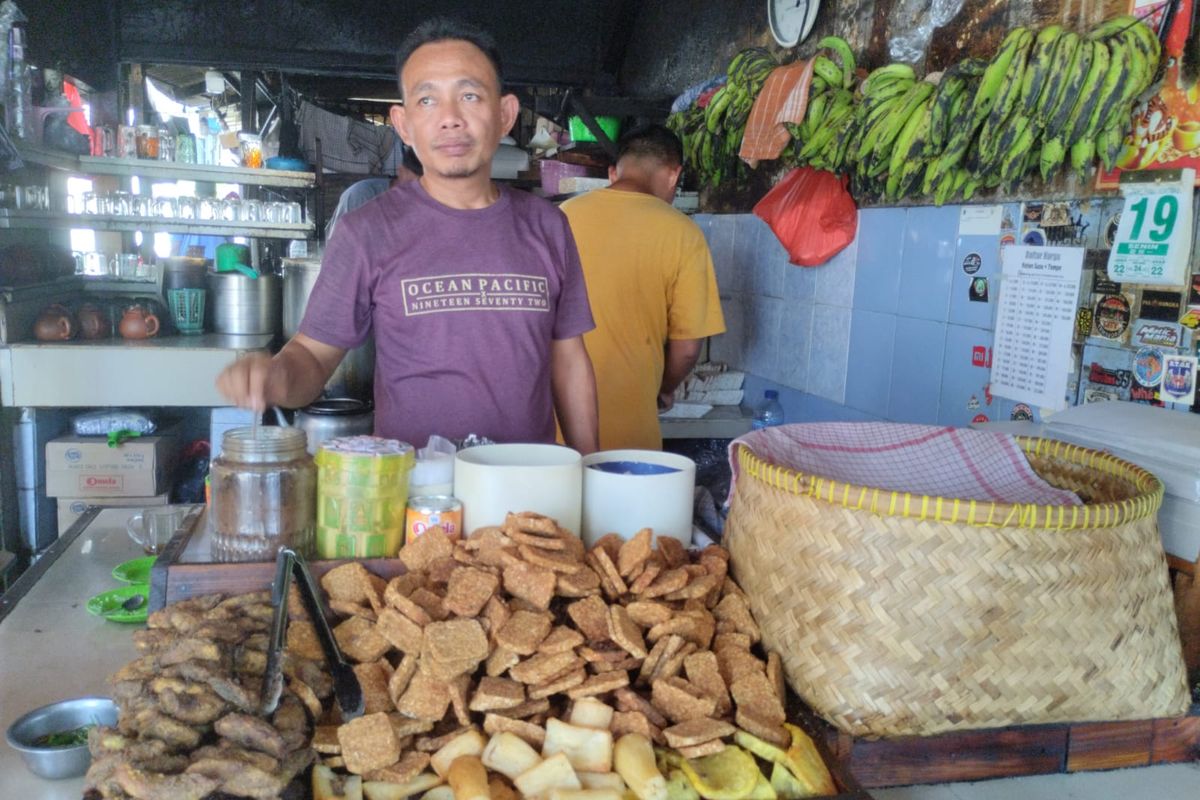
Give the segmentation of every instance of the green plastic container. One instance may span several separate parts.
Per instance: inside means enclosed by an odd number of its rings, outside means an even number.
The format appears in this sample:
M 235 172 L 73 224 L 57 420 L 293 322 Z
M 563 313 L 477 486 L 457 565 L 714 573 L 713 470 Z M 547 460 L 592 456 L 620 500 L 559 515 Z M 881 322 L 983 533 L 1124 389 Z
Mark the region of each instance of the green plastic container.
M 389 453 L 339 452 L 328 448 L 351 439 L 335 439 L 323 444 L 316 456 L 317 482 L 316 544 L 318 557 L 328 559 L 394 557 L 402 544 L 408 492 L 408 474 L 416 460 L 413 448 L 405 443 L 392 443 L 399 446 L 399 452 Z
M 596 138 L 588 128 L 580 117 L 572 115 L 569 119 L 569 130 L 572 140 L 576 142 L 596 142 Z M 595 118 L 598 124 L 608 137 L 615 142 L 619 136 L 621 125 L 620 118 L 613 116 L 599 116 Z

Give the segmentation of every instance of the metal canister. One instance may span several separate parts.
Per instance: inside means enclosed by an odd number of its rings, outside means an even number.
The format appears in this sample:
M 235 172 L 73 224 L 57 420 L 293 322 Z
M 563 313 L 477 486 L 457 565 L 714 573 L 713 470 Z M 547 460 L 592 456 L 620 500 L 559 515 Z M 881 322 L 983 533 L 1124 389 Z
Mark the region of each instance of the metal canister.
M 405 532 L 405 544 L 411 543 L 433 526 L 441 526 L 449 538 L 458 539 L 462 534 L 462 503 L 456 498 L 446 495 L 429 495 L 410 498 L 407 505 Z

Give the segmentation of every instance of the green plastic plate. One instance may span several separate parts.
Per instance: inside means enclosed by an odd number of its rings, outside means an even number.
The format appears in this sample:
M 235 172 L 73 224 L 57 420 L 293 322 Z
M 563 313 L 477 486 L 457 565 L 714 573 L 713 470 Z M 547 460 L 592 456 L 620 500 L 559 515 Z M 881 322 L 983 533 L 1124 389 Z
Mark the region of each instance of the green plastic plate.
M 97 594 L 87 602 L 87 608 L 89 612 L 110 621 L 125 623 L 138 623 L 145 622 L 148 616 L 149 584 L 131 584 Z M 121 606 L 127 599 L 138 594 L 142 595 L 148 599 L 140 608 L 132 611 L 127 611 Z
M 148 556 L 130 560 L 118 565 L 112 572 L 113 578 L 123 583 L 149 583 L 152 568 L 158 556 Z

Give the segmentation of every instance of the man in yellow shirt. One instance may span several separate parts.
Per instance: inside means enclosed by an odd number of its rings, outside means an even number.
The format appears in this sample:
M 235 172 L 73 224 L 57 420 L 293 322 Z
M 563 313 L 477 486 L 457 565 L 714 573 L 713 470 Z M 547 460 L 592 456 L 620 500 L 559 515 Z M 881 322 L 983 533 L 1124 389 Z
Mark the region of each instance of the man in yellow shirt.
M 662 449 L 657 411 L 671 406 L 674 391 L 697 362 L 704 338 L 725 330 L 710 252 L 699 226 L 671 206 L 682 169 L 682 147 L 676 135 L 659 124 L 630 132 L 619 141 L 617 166 L 610 168 L 611 186 L 566 201 L 561 208 L 568 218 L 579 251 L 596 328 L 583 337 L 596 374 L 600 417 L 600 448 Z

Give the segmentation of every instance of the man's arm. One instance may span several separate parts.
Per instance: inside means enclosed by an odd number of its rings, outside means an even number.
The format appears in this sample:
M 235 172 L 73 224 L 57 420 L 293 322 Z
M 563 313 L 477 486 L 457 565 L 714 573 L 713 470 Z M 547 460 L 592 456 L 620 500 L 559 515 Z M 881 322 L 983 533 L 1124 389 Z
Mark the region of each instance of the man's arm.
M 658 406 L 662 411 L 673 407 L 675 390 L 691 371 L 698 359 L 703 345 L 703 339 L 674 339 L 667 342 L 665 356 L 664 372 L 658 395 Z
M 553 341 L 551 354 L 552 388 L 556 413 L 566 445 L 586 455 L 599 450 L 598 435 L 598 410 L 595 379 L 592 365 L 581 336 Z
M 303 334 L 296 334 L 274 358 L 261 354 L 252 354 L 241 358 L 228 366 L 217 378 L 217 388 L 232 404 L 262 412 L 269 406 L 297 408 L 307 405 L 317 398 L 345 355 L 347 350 L 320 342 Z

